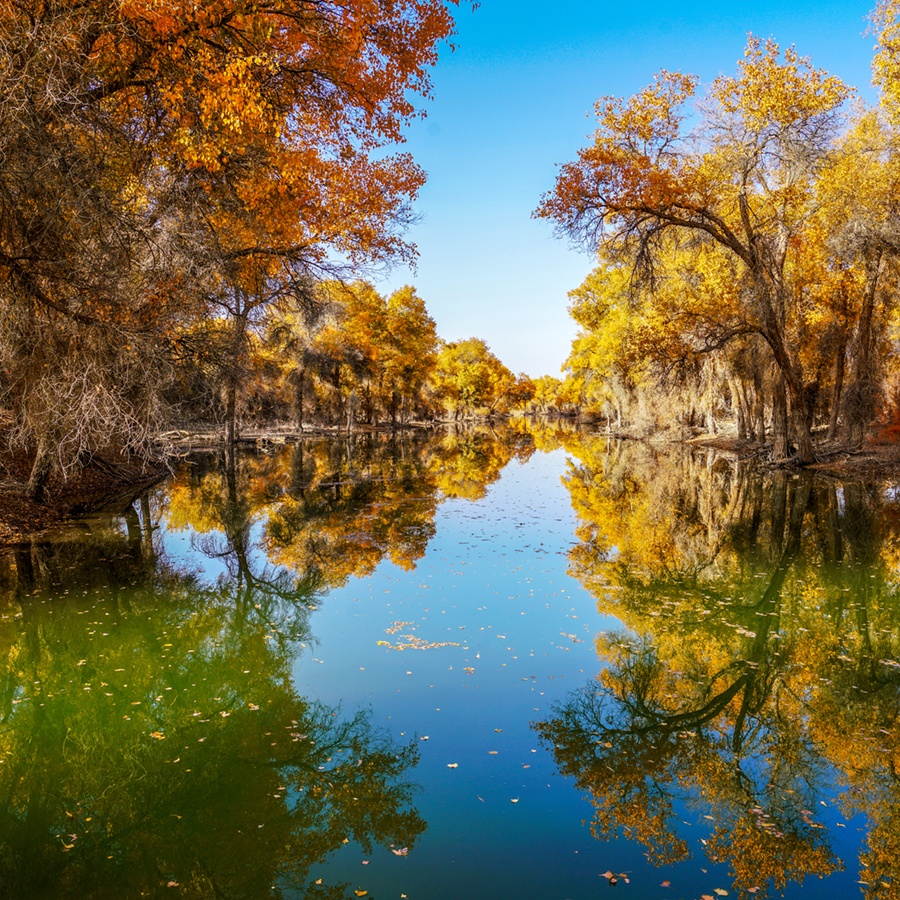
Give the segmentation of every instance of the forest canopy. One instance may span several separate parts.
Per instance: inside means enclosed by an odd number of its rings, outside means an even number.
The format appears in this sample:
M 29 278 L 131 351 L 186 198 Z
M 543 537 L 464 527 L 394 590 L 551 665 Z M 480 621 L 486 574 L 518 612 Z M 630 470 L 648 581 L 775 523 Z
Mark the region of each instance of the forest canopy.
M 717 77 L 703 92 L 696 76 L 664 70 L 630 99 L 600 98 L 595 137 L 561 173 L 535 213 L 597 258 L 597 268 L 569 297 L 578 332 L 560 378 L 514 375 L 479 337 L 443 342 L 423 300 L 410 285 L 383 297 L 367 278 L 373 271 L 417 257 L 406 233 L 425 173 L 402 147 L 405 126 L 423 115 L 439 47 L 454 34 L 453 0 L 352 0 L 348 3 L 228 0 L 207 4 L 153 0 L 25 0 L 0 7 L 0 401 L 12 446 L 30 462 L 28 494 L 39 501 L 52 474 L 72 472 L 103 453 L 150 458 L 164 429 L 177 419 L 224 424 L 226 446 L 234 445 L 240 420 L 395 427 L 416 420 L 519 412 L 580 415 L 633 429 L 734 427 L 740 440 L 768 448 L 774 461 L 808 464 L 818 457 L 814 439 L 859 450 L 876 420 L 887 433 L 900 426 L 900 371 L 895 363 L 900 101 L 900 3 L 884 0 L 872 14 L 879 106 L 869 108 L 845 83 L 790 48 L 752 36 L 734 74 Z
M 393 151 L 430 90 L 438 44 L 453 33 L 452 0 L 353 0 L 349 3 L 229 0 L 213 3 L 99 0 L 26 0 L 0 6 L 0 201 L 0 368 L 5 405 L 13 410 L 15 440 L 35 454 L 29 492 L 39 498 L 51 469 L 73 467 L 87 454 L 112 446 L 131 452 L 145 451 L 166 415 L 165 394 L 180 360 L 204 355 L 195 342 L 210 328 L 219 331 L 222 387 L 230 422 L 247 353 L 247 331 L 276 303 L 308 308 L 312 283 L 352 266 L 409 259 L 415 251 L 402 234 L 424 175 L 408 154 Z

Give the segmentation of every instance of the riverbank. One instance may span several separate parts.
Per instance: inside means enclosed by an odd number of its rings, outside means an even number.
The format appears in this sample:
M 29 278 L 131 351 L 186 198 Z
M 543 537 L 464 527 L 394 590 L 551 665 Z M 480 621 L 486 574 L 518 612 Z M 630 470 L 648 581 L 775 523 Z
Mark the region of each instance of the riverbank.
M 128 462 L 112 462 L 97 458 L 76 473 L 65 479 L 57 475 L 53 476 L 47 488 L 45 503 L 36 503 L 27 496 L 26 488 L 32 460 L 27 454 L 11 452 L 4 442 L 0 451 L 0 546 L 13 544 L 32 538 L 61 523 L 96 511 L 126 509 L 135 496 L 167 475 L 168 471 L 162 464 L 150 467 Z
M 48 486 L 44 503 L 38 504 L 28 498 L 26 488 L 32 460 L 28 455 L 11 451 L 0 437 L 0 547 L 32 539 L 61 524 L 100 511 L 124 512 L 137 495 L 167 475 L 168 470 L 162 462 L 150 467 L 121 460 L 112 461 L 98 457 L 85 467 L 67 478 L 55 475 Z M 822 442 L 817 446 L 818 461 L 804 470 L 843 480 L 900 480 L 900 442 L 872 439 L 862 450 L 850 453 L 836 443 Z M 346 429 L 322 427 L 303 429 L 277 426 L 244 430 L 238 444 L 244 448 L 273 448 L 312 438 L 347 438 Z M 161 457 L 177 457 L 199 452 L 220 452 L 224 447 L 221 429 L 201 428 L 172 430 L 161 437 Z M 712 449 L 746 460 L 757 460 L 761 466 L 771 466 L 767 445 L 742 441 L 727 435 L 699 434 L 676 443 Z M 418 422 L 402 427 L 404 431 L 426 430 L 453 423 Z M 352 434 L 391 433 L 391 428 L 357 427 Z M 631 435 L 611 433 L 610 438 L 648 440 Z
M 224 447 L 222 428 L 201 426 L 196 428 L 172 430 L 160 436 L 160 461 L 145 466 L 140 463 L 96 457 L 85 467 L 65 478 L 57 474 L 50 478 L 44 503 L 36 503 L 27 496 L 26 487 L 34 456 L 11 450 L 0 433 L 0 546 L 7 546 L 31 539 L 56 526 L 91 513 L 103 511 L 123 512 L 137 495 L 148 487 L 166 477 L 169 471 L 163 461 L 193 453 L 222 451 Z M 282 426 L 244 429 L 238 443 L 239 447 L 271 448 L 313 437 L 346 437 L 346 429 L 322 427 L 298 429 Z M 377 429 L 357 426 L 353 433 L 390 432 L 391 428 Z M 433 427 L 430 423 L 413 423 L 405 428 L 417 430 Z
M 804 470 L 846 480 L 883 480 L 900 478 L 900 442 L 883 440 L 876 437 L 871 439 L 858 451 L 848 451 L 841 443 L 824 441 L 815 445 L 817 462 L 802 468 Z M 768 458 L 769 446 L 761 443 L 742 441 L 734 437 L 719 435 L 699 435 L 684 442 L 690 445 L 706 447 L 735 455 L 742 459 L 757 460 L 766 465 L 779 466 Z M 790 467 L 791 459 L 786 459 L 779 464 Z

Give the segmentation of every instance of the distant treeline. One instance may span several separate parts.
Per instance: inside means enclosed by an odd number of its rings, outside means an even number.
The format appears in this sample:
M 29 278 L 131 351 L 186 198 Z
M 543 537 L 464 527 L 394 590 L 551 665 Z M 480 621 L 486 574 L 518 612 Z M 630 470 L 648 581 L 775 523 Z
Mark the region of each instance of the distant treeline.
M 174 337 L 174 344 L 184 348 L 177 361 L 174 378 L 164 396 L 187 422 L 224 422 L 233 438 L 234 422 L 289 423 L 300 429 L 309 426 L 396 426 L 418 421 L 465 418 L 532 409 L 537 385 L 527 375 L 514 375 L 478 337 L 449 343 L 440 339 L 424 302 L 409 285 L 385 297 L 367 282 L 326 281 L 309 289 L 303 305 L 274 305 L 261 320 L 241 329 L 241 341 L 234 341 L 234 322 L 225 318 L 202 318 Z

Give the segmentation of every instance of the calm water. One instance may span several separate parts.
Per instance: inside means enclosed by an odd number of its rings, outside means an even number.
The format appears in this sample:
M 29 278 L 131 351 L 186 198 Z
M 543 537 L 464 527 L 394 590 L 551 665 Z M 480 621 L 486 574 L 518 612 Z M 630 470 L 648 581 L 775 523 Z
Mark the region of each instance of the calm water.
M 900 495 L 893 486 L 755 474 L 724 458 L 546 430 L 309 442 L 240 458 L 231 472 L 216 457 L 196 457 L 121 517 L 98 517 L 0 558 L 0 897 L 70 897 L 593 898 L 611 890 L 636 898 L 900 896 Z

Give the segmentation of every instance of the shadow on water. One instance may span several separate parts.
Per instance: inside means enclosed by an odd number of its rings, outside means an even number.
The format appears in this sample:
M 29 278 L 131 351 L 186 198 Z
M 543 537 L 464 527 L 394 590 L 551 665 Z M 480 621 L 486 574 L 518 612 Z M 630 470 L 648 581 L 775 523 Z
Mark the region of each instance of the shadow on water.
M 866 816 L 868 832 L 856 864 L 868 897 L 896 897 L 900 875 L 900 734 L 900 588 L 897 495 L 883 486 L 829 481 L 779 473 L 760 474 L 716 456 L 660 455 L 645 448 L 585 442 L 565 478 L 580 519 L 579 542 L 569 555 L 570 571 L 597 597 L 599 610 L 617 616 L 624 628 L 597 638 L 602 673 L 555 707 L 552 716 L 533 725 L 564 774 L 572 776 L 593 805 L 591 827 L 597 836 L 625 835 L 641 844 L 657 866 L 691 858 L 697 835 L 682 818 L 705 816 L 711 828 L 702 848 L 709 861 L 726 863 L 737 891 L 757 896 L 855 865 L 840 858 L 841 825 L 828 807 L 836 805 L 842 817 Z

